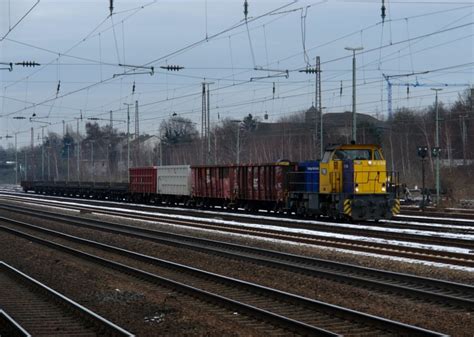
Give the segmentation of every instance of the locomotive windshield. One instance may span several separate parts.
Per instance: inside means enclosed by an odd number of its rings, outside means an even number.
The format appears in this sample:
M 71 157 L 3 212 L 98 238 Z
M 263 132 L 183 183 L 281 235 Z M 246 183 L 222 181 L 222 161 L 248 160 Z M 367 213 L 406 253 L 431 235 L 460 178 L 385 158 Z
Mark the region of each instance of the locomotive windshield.
M 344 150 L 337 150 L 334 152 L 333 159 L 336 160 L 370 160 L 372 159 L 371 150 L 367 149 L 346 149 Z
M 322 159 L 322 163 L 327 163 L 332 160 L 384 160 L 382 153 L 377 149 L 371 149 L 343 148 L 339 148 L 335 150 L 331 149 L 326 150 Z

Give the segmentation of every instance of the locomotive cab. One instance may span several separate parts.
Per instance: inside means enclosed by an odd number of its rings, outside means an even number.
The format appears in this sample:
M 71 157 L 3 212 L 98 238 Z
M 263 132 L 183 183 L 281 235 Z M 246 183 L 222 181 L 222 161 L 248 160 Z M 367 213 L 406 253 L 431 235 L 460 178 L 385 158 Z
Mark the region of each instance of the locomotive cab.
M 393 173 L 387 171 L 386 164 L 381 148 L 376 145 L 366 144 L 335 145 L 327 148 L 320 164 L 320 186 L 321 206 L 327 213 L 337 217 L 343 217 L 355 220 L 366 219 L 377 219 L 390 218 L 394 214 L 398 213 L 399 207 L 394 191 L 391 187 L 395 182 L 395 177 Z
M 380 148 L 374 145 L 341 145 L 327 148 L 320 165 L 321 178 L 320 189 L 320 193 L 324 194 L 345 192 L 358 194 L 377 193 L 386 193 L 387 178 L 386 163 Z

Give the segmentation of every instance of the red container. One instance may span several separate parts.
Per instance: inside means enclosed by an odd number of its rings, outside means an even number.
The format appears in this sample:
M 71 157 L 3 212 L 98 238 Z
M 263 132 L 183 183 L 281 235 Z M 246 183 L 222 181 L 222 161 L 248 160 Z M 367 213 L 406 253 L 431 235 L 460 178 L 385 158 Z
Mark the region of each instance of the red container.
M 285 199 L 288 188 L 288 177 L 287 173 L 295 170 L 295 165 L 287 162 L 281 162 L 283 163 L 260 164 L 249 164 L 239 166 L 237 172 L 237 179 L 238 183 L 237 198 L 241 200 L 264 201 L 282 201 Z
M 192 172 L 192 196 L 202 198 L 223 199 L 245 201 L 261 201 L 268 202 L 285 200 L 288 185 L 287 181 L 288 177 L 287 173 L 295 170 L 296 165 L 286 162 L 280 162 L 282 163 L 233 165 L 223 166 L 194 166 L 191 168 Z
M 151 194 L 157 194 L 157 167 L 142 167 L 140 168 L 130 168 L 130 179 L 129 183 L 130 187 L 130 193 Z
M 232 166 L 191 166 L 192 178 L 192 192 L 193 196 L 201 198 L 222 199 L 232 199 Z

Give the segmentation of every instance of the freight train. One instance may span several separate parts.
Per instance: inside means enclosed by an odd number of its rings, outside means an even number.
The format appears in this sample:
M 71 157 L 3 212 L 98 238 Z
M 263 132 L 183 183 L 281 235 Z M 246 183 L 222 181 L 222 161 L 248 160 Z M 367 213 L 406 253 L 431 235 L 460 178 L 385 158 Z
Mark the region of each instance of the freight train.
M 21 184 L 25 192 L 32 191 L 36 193 L 146 203 L 180 205 L 188 207 L 238 209 L 254 212 L 261 210 L 292 213 L 303 216 L 327 216 L 335 218 L 353 220 L 370 220 L 389 219 L 400 211 L 400 203 L 397 197 L 398 178 L 396 174 L 387 171 L 381 148 L 376 145 L 351 145 L 335 145 L 327 147 L 321 160 L 296 163 L 288 161 L 266 164 L 209 165 L 191 166 L 187 165 L 142 167 L 129 169 L 129 183 L 52 182 L 48 181 L 23 181 Z

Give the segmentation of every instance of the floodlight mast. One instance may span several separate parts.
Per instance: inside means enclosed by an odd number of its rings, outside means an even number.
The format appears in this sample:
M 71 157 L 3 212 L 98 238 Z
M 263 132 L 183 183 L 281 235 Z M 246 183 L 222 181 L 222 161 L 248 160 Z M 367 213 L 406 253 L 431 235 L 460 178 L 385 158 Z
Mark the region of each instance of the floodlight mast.
M 363 47 L 354 47 L 356 48 L 349 47 L 345 47 L 345 50 L 348 50 L 353 52 L 352 64 L 352 97 L 352 103 L 353 107 L 352 112 L 352 133 L 351 137 L 353 142 L 357 142 L 357 138 L 356 115 L 356 60 L 355 55 L 356 51 L 360 51 L 363 50 Z
M 128 179 L 130 178 L 129 174 L 130 174 L 130 132 L 130 105 L 132 105 L 132 103 L 122 103 L 127 106 L 127 175 Z
M 438 96 L 438 92 L 442 90 L 441 88 L 431 88 L 431 90 L 435 91 L 435 120 L 435 150 L 434 154 L 436 154 L 436 203 L 437 207 L 439 206 L 440 198 L 440 153 L 439 148 L 440 150 L 439 137 L 439 115 Z

